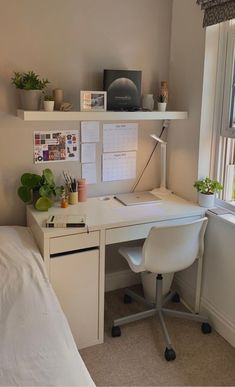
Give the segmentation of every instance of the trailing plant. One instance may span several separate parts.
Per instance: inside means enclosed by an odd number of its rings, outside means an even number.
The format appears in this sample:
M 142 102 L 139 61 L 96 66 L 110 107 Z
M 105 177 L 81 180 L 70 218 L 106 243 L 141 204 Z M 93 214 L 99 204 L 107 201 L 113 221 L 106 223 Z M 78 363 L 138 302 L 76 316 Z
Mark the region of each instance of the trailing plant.
M 160 103 L 166 103 L 167 101 L 167 99 L 165 95 L 161 94 L 157 97 L 157 101 Z
M 31 90 L 43 90 L 48 85 L 49 81 L 46 79 L 40 79 L 38 75 L 35 72 L 31 71 L 25 72 L 27 73 L 14 72 L 14 76 L 11 78 L 12 84 L 14 84 L 18 89 Z
M 47 211 L 51 207 L 53 203 L 53 199 L 57 196 L 61 196 L 64 191 L 64 186 L 56 186 L 54 179 L 53 172 L 49 169 L 44 169 L 41 176 L 36 174 L 28 173 L 24 173 L 21 177 L 21 185 L 18 189 L 17 193 L 22 201 L 29 204 L 34 202 L 34 206 L 37 210 L 42 211 Z
M 210 179 L 211 178 L 207 177 L 204 179 L 199 180 L 194 183 L 194 187 L 196 188 L 198 192 L 208 195 L 211 195 L 222 190 L 223 188 L 223 187 L 218 181 Z

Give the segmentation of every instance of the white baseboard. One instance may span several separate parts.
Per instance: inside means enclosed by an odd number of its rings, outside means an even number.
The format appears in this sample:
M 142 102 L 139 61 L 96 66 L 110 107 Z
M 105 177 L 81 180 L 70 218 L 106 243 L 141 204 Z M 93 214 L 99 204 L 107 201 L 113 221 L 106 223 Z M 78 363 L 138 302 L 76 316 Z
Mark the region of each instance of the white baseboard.
M 209 317 L 211 322 L 213 323 L 213 328 L 226 340 L 234 347 L 235 347 L 235 325 L 228 317 L 223 314 L 210 302 L 203 297 L 202 296 L 201 305 L 201 312 Z
M 125 270 L 111 273 L 107 273 L 105 276 L 105 291 L 110 291 L 130 286 L 141 283 L 141 280 L 140 275 L 135 273 L 130 270 Z
M 230 320 L 228 316 L 226 316 L 217 309 L 216 306 L 204 297 L 202 297 L 201 301 L 201 305 L 200 312 L 205 315 L 209 317 L 214 329 L 223 337 L 235 348 L 235 326 L 234 322 Z M 194 291 L 193 287 L 189 285 L 186 281 L 184 281 L 180 278 L 175 277 L 174 281 L 175 287 L 190 306 L 192 306 L 194 301 Z

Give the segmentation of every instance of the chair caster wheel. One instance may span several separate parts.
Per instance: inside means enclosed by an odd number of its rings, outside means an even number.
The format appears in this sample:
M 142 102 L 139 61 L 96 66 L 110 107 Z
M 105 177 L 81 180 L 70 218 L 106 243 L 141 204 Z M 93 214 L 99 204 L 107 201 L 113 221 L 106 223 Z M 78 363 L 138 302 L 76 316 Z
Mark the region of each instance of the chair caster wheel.
M 112 337 L 120 337 L 121 335 L 121 330 L 119 326 L 113 326 L 112 329 L 111 333 Z
M 168 361 L 172 361 L 176 359 L 176 355 L 175 351 L 171 348 L 172 349 L 166 348 L 165 353 L 165 359 Z
M 208 323 L 202 323 L 201 328 L 202 333 L 204 334 L 208 334 L 212 332 L 212 328 L 210 324 Z
M 180 297 L 178 293 L 175 293 L 172 298 L 171 301 L 175 303 L 180 303 Z
M 123 300 L 124 304 L 130 304 L 132 302 L 132 298 L 127 294 L 124 294 Z

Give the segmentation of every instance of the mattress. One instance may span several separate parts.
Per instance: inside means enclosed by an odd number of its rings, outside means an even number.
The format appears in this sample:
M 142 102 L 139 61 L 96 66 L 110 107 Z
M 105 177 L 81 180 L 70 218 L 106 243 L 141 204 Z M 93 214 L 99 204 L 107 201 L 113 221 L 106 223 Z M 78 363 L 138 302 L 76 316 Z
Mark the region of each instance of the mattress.
M 0 231 L 0 386 L 95 386 L 78 351 L 66 319 L 47 277 L 41 256 L 29 229 L 25 227 L 1 226 Z

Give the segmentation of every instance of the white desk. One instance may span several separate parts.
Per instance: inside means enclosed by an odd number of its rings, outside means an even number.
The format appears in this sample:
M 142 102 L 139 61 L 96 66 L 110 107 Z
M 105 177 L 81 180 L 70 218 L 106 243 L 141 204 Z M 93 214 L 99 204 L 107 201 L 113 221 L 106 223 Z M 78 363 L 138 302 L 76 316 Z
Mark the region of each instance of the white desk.
M 184 200 L 172 194 L 162 196 L 163 200 L 156 204 L 147 204 L 125 207 L 111 196 L 108 201 L 103 198 L 89 198 L 87 202 L 72 206 L 67 209 L 61 209 L 59 205 L 52 208 L 47 212 L 38 212 L 31 206 L 27 206 L 27 223 L 34 235 L 44 259 L 51 282 L 59 299 L 70 324 L 76 342 L 79 348 L 85 347 L 103 342 L 104 318 L 104 291 L 105 269 L 105 245 L 146 238 L 151 227 L 162 222 L 171 224 L 182 221 L 197 219 L 205 215 L 205 209 Z M 45 220 L 52 214 L 62 214 L 87 214 L 88 233 L 87 228 L 51 229 L 45 227 Z M 202 264 L 200 261 L 198 267 L 196 301 L 195 308 L 197 313 L 199 308 Z

